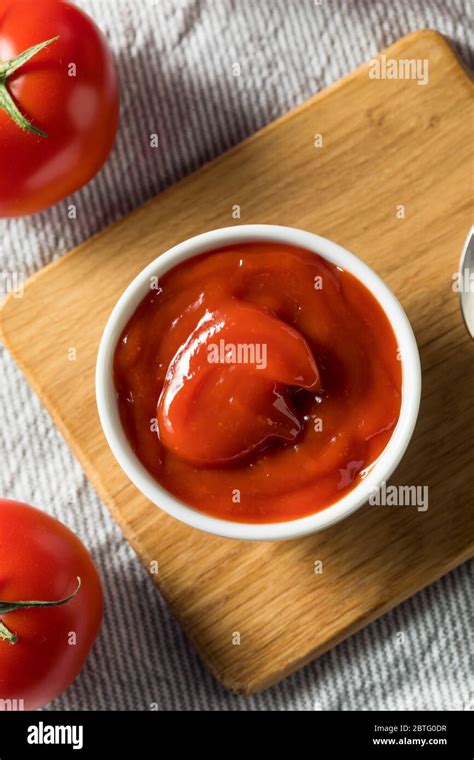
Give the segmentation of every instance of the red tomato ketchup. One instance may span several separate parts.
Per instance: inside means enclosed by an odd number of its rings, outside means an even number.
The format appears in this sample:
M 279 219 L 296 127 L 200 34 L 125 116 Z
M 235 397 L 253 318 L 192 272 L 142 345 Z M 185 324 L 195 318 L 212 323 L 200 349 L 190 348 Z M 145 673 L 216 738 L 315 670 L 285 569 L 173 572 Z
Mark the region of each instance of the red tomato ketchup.
M 332 504 L 357 485 L 385 447 L 399 418 L 401 399 L 401 370 L 395 335 L 380 304 L 357 278 L 309 251 L 282 244 L 252 243 L 227 247 L 189 259 L 164 274 L 139 305 L 119 339 L 114 355 L 114 378 L 123 429 L 138 458 L 160 484 L 179 499 L 202 512 L 225 519 L 251 523 L 284 521 L 307 516 Z

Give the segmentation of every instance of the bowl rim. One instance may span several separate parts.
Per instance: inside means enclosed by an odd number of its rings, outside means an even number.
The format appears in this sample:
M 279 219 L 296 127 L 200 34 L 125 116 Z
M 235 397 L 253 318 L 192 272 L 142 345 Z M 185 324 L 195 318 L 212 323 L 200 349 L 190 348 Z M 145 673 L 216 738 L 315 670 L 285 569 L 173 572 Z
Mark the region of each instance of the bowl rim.
M 95 378 L 97 407 L 104 435 L 119 465 L 134 485 L 156 506 L 187 525 L 215 535 L 235 539 L 260 541 L 292 539 L 328 528 L 353 513 L 365 503 L 373 490 L 388 479 L 399 463 L 411 439 L 418 416 L 421 392 L 421 369 L 417 343 L 410 323 L 399 301 L 375 271 L 356 256 L 338 244 L 314 233 L 291 227 L 276 225 L 253 224 L 225 227 L 205 232 L 182 241 L 153 259 L 131 282 L 117 301 L 105 325 L 98 349 Z M 384 449 L 360 483 L 342 498 L 314 514 L 286 521 L 262 523 L 246 523 L 217 518 L 202 512 L 182 502 L 160 485 L 145 468 L 131 448 L 121 424 L 112 373 L 114 352 L 121 332 L 139 304 L 149 290 L 151 278 L 159 277 L 180 262 L 206 252 L 237 243 L 272 242 L 296 246 L 317 254 L 349 272 L 363 283 L 379 302 L 394 330 L 402 362 L 402 397 L 399 419 L 390 439 Z

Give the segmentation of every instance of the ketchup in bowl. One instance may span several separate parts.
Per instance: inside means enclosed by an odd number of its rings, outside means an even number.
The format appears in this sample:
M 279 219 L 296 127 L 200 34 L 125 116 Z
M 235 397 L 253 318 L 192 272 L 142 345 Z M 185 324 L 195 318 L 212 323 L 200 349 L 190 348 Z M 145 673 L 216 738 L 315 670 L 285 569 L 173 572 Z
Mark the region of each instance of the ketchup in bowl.
M 238 522 L 261 523 L 285 521 L 303 517 L 328 507 L 356 486 L 387 445 L 400 414 L 402 374 L 395 334 L 382 308 L 366 287 L 352 275 L 310 251 L 283 244 L 266 242 L 234 245 L 186 260 L 150 284 L 150 290 L 128 322 L 114 352 L 114 379 L 121 421 L 128 440 L 137 457 L 159 484 L 183 502 L 209 515 Z

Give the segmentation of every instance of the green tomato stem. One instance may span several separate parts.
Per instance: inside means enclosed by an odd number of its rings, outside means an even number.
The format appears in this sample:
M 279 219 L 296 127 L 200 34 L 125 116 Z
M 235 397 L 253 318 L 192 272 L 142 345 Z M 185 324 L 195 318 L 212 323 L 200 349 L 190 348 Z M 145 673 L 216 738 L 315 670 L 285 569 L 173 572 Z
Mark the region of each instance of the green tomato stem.
M 77 580 L 77 585 L 74 591 L 69 595 L 63 599 L 50 601 L 40 601 L 36 600 L 26 601 L 0 601 L 0 616 L 19 609 L 42 608 L 61 606 L 65 604 L 75 597 L 81 587 L 81 579 L 78 575 Z M 14 633 L 10 631 L 4 623 L 0 620 L 0 639 L 7 640 L 10 644 L 15 644 L 19 637 Z
M 7 641 L 11 644 L 16 644 L 18 637 L 15 633 L 11 632 L 5 625 L 4 623 L 0 621 L 0 638 L 1 638 Z
M 20 128 L 42 137 L 48 137 L 47 133 L 31 124 L 31 123 L 19 110 L 7 87 L 9 77 L 40 51 L 60 38 L 57 36 L 31 47 L 9 61 L 0 62 L 0 109 L 4 110 L 7 114 Z
M 25 130 L 33 133 L 42 137 L 47 137 L 48 134 L 31 124 L 19 110 L 11 96 L 5 84 L 6 83 L 0 83 L 0 109 L 4 110 L 11 119 L 20 127 Z

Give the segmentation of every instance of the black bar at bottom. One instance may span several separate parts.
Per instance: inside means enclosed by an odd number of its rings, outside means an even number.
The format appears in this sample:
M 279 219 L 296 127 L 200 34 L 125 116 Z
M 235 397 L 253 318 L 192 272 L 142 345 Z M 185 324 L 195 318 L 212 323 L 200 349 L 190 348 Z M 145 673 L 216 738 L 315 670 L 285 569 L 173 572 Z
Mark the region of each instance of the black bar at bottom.
M 128 756 L 135 760 L 147 755 L 158 757 L 165 751 L 167 755 L 186 752 L 193 755 L 198 751 L 221 756 L 241 754 L 243 760 L 250 754 L 289 751 L 292 760 L 298 754 L 311 758 L 352 756 L 355 751 L 363 757 L 452 758 L 458 760 L 474 758 L 472 715 L 468 712 L 237 712 L 43 712 L 0 712 L 0 760 L 21 760 L 25 757 L 77 758 L 101 756 L 107 752 L 107 758 Z

